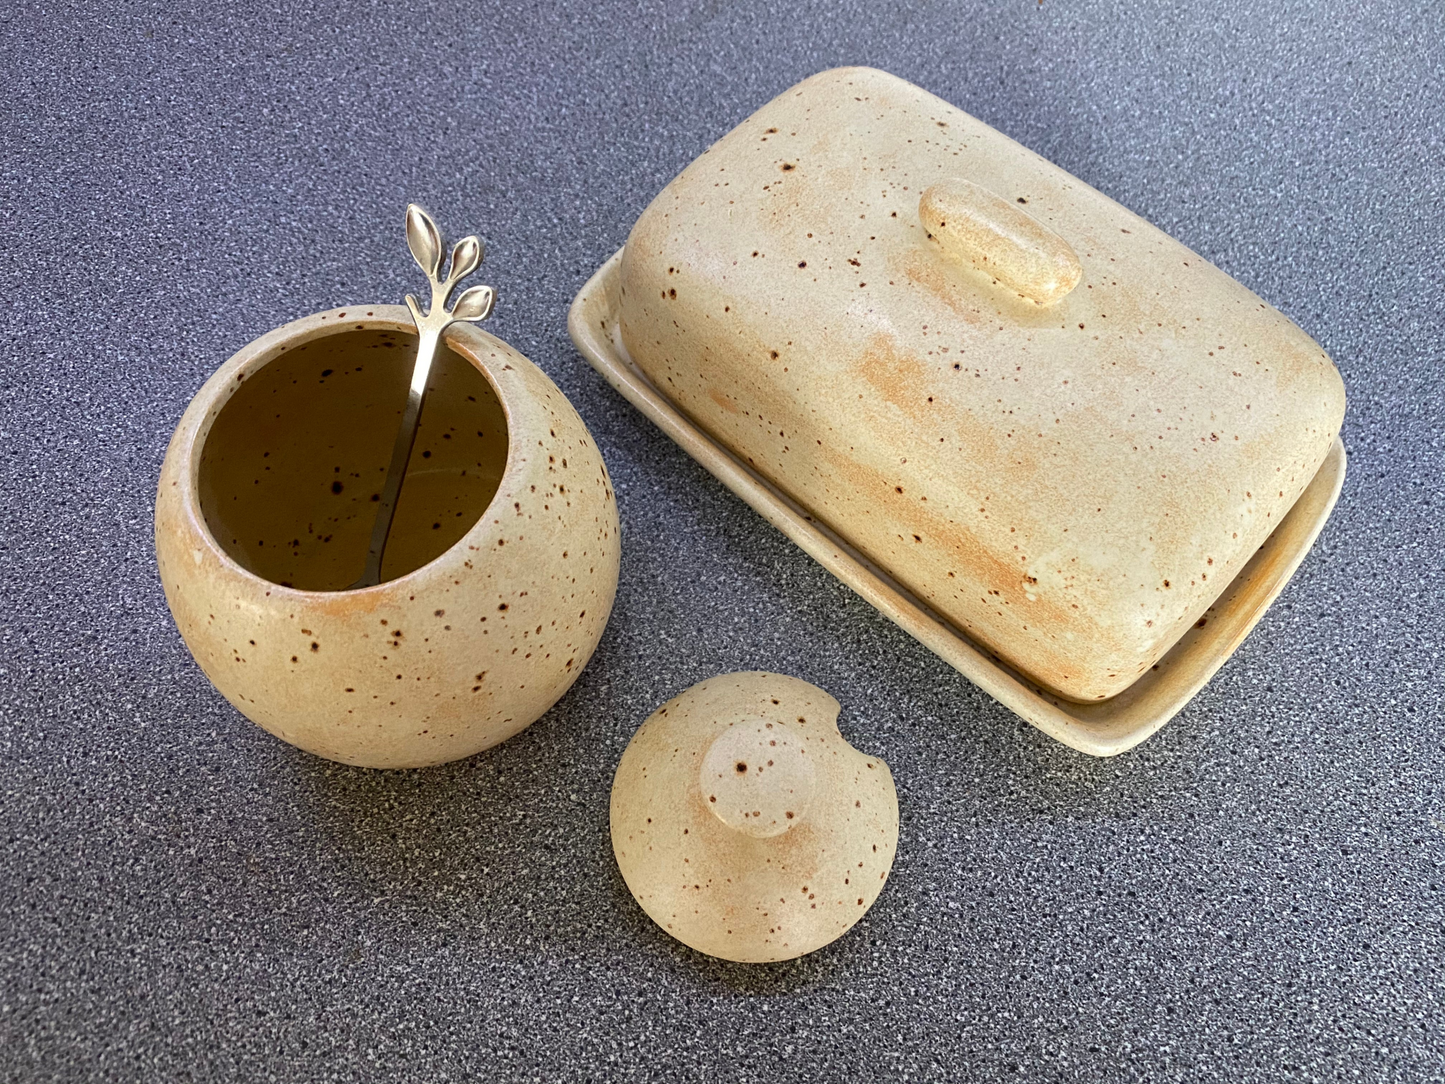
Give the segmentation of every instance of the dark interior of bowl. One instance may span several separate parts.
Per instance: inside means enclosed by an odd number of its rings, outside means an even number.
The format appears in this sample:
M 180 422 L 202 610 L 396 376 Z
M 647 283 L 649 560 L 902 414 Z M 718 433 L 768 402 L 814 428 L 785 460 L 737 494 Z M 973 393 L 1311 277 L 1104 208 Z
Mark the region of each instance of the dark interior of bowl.
M 280 355 L 246 377 L 219 412 L 201 449 L 198 490 L 203 515 L 216 541 L 238 563 L 263 579 L 302 590 L 343 590 L 361 575 L 416 353 L 416 335 L 383 329 L 352 329 L 315 339 Z M 507 461 L 508 439 L 504 411 L 489 382 L 470 362 L 447 347 L 444 338 L 433 365 L 415 446 L 401 491 L 381 571 L 383 583 L 417 569 L 447 551 L 478 521 L 496 492 Z

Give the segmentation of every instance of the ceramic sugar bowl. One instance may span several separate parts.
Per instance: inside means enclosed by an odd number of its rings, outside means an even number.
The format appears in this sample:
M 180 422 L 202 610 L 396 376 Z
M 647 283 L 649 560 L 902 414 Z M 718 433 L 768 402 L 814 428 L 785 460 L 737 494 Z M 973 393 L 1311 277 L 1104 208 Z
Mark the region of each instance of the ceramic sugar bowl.
M 362 306 L 315 314 L 273 331 L 242 348 L 202 387 L 174 432 L 163 467 L 156 504 L 156 546 L 166 596 L 184 640 L 211 681 L 246 716 L 281 738 L 312 753 L 349 764 L 394 768 L 430 765 L 464 757 L 501 742 L 535 720 L 567 691 L 595 650 L 613 603 L 619 569 L 619 518 L 604 462 L 580 417 L 549 377 L 507 344 L 469 324 L 452 325 L 436 350 L 427 399 L 394 508 L 378 584 L 355 588 L 377 516 L 419 339 L 412 313 L 400 306 Z

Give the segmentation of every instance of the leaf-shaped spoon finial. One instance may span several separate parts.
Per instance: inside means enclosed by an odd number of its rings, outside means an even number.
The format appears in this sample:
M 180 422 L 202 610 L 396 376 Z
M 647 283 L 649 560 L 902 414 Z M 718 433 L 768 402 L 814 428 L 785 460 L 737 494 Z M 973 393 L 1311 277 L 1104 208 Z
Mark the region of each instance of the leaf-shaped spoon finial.
M 439 323 L 438 333 L 455 320 L 480 321 L 490 315 L 491 303 L 481 307 L 475 299 L 464 311 L 460 303 L 451 310 L 447 310 L 447 303 L 456 286 L 479 267 L 484 257 L 485 248 L 476 236 L 463 237 L 452 249 L 449 273 L 441 278 L 441 259 L 445 246 L 439 231 L 430 215 L 419 204 L 410 204 L 407 210 L 406 227 L 409 247 L 417 263 L 427 275 L 432 291 L 432 301 L 429 310 L 423 313 L 415 299 L 408 295 L 407 302 L 419 331 L 424 331 L 424 324 Z M 462 296 L 469 297 L 480 289 L 491 289 L 473 287 Z

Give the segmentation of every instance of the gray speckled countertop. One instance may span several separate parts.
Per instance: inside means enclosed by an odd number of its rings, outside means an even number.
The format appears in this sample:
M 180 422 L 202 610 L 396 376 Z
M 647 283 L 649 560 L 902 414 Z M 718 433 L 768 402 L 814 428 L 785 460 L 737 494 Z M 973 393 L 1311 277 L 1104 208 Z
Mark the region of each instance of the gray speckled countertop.
M 0 1080 L 749 1080 L 1437 1080 L 1445 1078 L 1445 749 L 1442 745 L 1442 524 L 1445 520 L 1445 8 L 1437 3 L 922 3 L 468 4 L 222 4 L 182 17 L 171 4 L 19 2 L 0 13 L 0 298 Z M 793 81 L 841 62 L 884 67 L 964 107 L 1160 225 L 1288 313 L 1334 356 L 1347 382 L 1350 471 L 1339 507 L 1291 586 L 1210 686 L 1158 737 L 1111 762 L 1079 756 L 1021 723 L 855 598 L 671 445 L 581 362 L 564 330 L 568 302 L 658 189 L 712 140 Z M 295 751 L 251 725 L 214 692 L 183 648 L 160 593 L 151 544 L 152 490 L 169 432 L 206 376 L 244 342 L 293 317 L 338 304 L 395 299 L 418 283 L 396 224 L 407 200 L 423 200 L 450 230 L 479 229 L 501 300 L 491 326 L 554 377 L 592 427 L 616 481 L 625 545 L 618 603 L 597 656 L 561 704 L 518 738 L 468 761 L 418 773 L 350 770 Z M 903 815 L 898 863 L 878 903 L 850 935 L 802 961 L 751 969 L 701 958 L 656 929 L 625 892 L 607 841 L 611 770 L 633 729 L 658 703 L 705 676 L 740 668 L 778 669 L 824 686 L 844 702 L 843 733 L 893 766 Z

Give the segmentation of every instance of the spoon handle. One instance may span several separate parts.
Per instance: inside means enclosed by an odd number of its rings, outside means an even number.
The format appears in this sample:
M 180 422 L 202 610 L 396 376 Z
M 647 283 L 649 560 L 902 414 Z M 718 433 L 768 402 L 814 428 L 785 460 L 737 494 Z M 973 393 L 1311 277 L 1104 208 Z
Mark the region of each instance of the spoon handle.
M 396 437 L 386 478 L 380 495 L 364 571 L 359 579 L 351 585 L 352 589 L 376 585 L 380 580 L 381 567 L 401 487 L 406 475 L 417 432 L 428 379 L 442 330 L 446 327 L 426 320 L 419 328 L 418 349 L 411 380 L 407 402 Z

